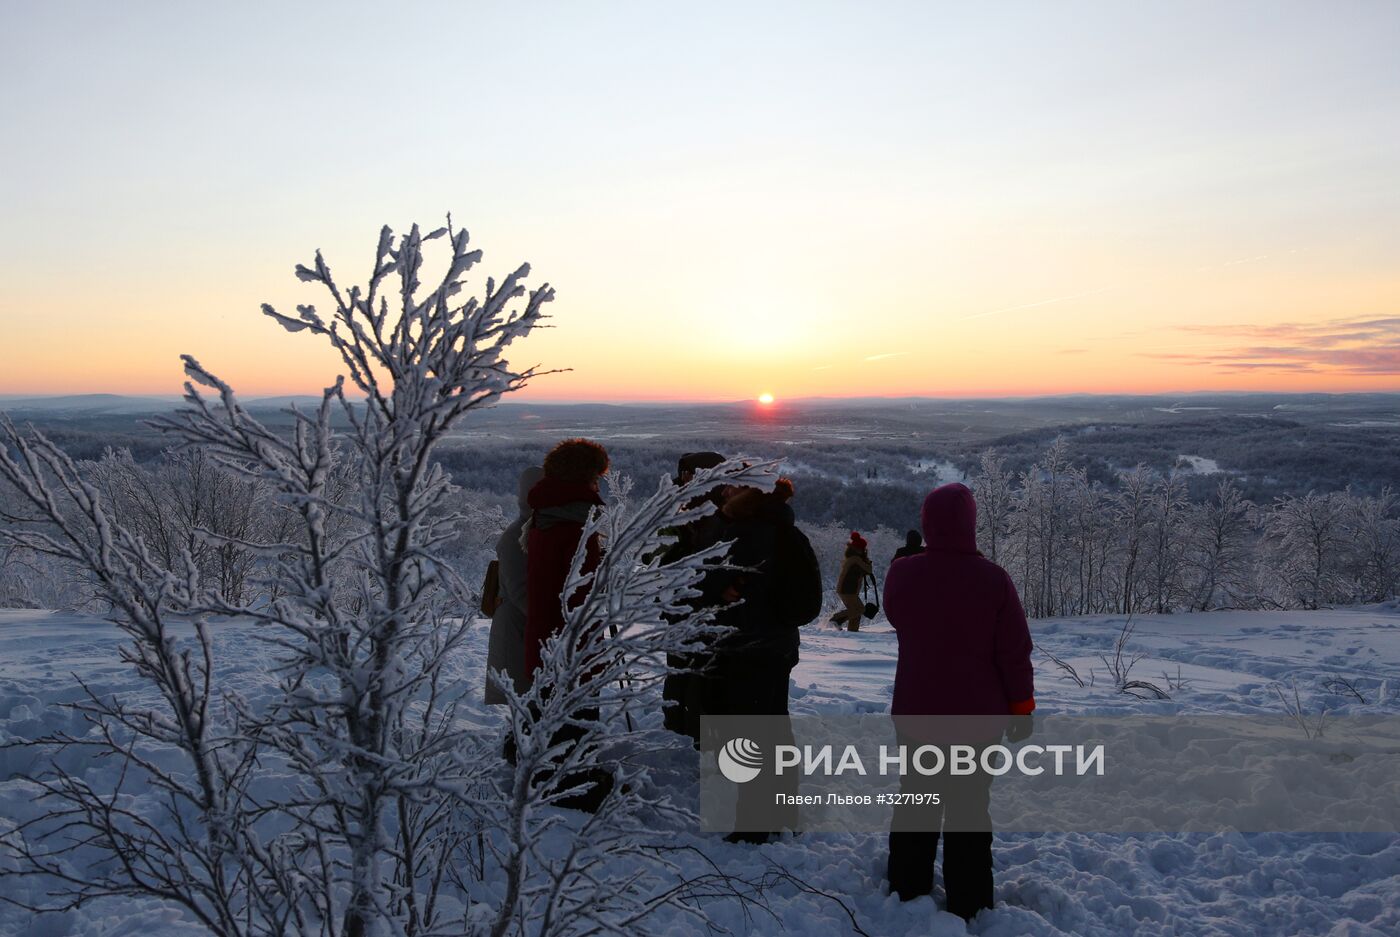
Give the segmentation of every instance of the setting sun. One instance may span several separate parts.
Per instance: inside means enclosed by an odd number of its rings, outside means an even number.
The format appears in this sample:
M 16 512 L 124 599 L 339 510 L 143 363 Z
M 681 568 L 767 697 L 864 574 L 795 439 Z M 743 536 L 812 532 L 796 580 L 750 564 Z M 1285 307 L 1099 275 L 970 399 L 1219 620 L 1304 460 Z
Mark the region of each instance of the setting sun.
M 770 405 L 774 403 L 775 399 L 773 394 L 765 392 L 759 395 L 758 402 L 763 405 Z

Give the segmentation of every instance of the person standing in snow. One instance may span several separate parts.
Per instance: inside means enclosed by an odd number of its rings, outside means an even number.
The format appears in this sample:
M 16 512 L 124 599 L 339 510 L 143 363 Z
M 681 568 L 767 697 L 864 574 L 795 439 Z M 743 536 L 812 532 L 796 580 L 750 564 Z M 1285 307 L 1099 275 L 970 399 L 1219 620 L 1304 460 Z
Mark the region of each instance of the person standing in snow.
M 525 635 L 525 670 L 531 676 L 540 666 L 542 645 L 564 627 L 562 593 L 584 524 L 593 509 L 604 504 L 599 491 L 600 478 L 610 467 L 606 450 L 597 443 L 582 438 L 560 441 L 543 460 L 543 476 L 530 490 L 526 499 L 531 510 L 525 533 L 527 609 Z M 586 545 L 587 553 L 581 572 L 592 572 L 601 557 L 601 547 L 595 537 Z M 570 597 L 569 606 L 574 607 L 582 602 L 582 594 Z
M 717 541 L 732 541 L 727 568 L 708 575 L 702 585 L 702 603 L 723 607 L 715 622 L 734 629 L 716 642 L 713 656 L 701 679 L 704 711 L 721 716 L 782 716 L 784 725 L 772 742 L 792 745 L 791 726 L 787 724 L 790 675 L 799 658 L 799 629 L 820 615 L 822 590 L 819 564 L 808 540 L 796 525 L 790 503 L 794 490 L 791 480 L 779 479 L 773 492 L 738 486 L 725 488 Z M 761 844 L 776 836 L 776 827 L 797 828 L 796 808 L 775 809 L 775 794 L 796 792 L 797 774 L 776 775 L 768 764 L 760 777 L 738 789 L 735 830 L 729 840 Z
M 923 539 L 919 531 L 911 530 L 907 532 L 905 544 L 895 551 L 893 560 L 897 560 L 918 555 L 924 551 Z
M 869 558 L 867 541 L 856 531 L 852 531 L 837 578 L 836 590 L 838 598 L 844 607 L 832 616 L 830 621 L 839 628 L 844 624 L 848 631 L 858 631 L 864 614 L 864 605 L 860 596 L 861 589 L 867 577 L 873 576 L 873 567 Z
M 701 693 L 703 682 L 701 673 L 709 658 L 708 654 L 699 652 L 688 654 L 667 654 L 668 672 L 663 684 L 663 724 L 668 730 L 689 736 L 695 743 L 699 741 L 699 719 L 703 712 Z M 716 512 L 673 530 L 677 540 L 662 554 L 662 562 L 666 564 L 678 561 L 718 542 L 718 532 L 725 522 L 720 512 Z M 697 471 L 716 467 L 725 461 L 724 456 L 717 452 L 702 451 L 683 454 L 678 461 L 677 475 L 673 482 L 679 487 L 690 482 Z M 722 501 L 722 489 L 716 489 L 704 498 L 720 505 Z M 686 508 L 698 506 L 699 500 Z
M 883 605 L 899 642 L 892 711 L 904 742 L 900 716 L 1013 716 L 1005 735 L 1014 744 L 1030 735 L 1030 714 L 1035 708 L 1030 634 L 1019 596 L 1007 572 L 981 555 L 976 546 L 976 503 L 971 489 L 956 483 L 934 489 L 923 502 L 921 516 L 927 547 L 922 554 L 893 563 L 886 577 Z M 948 911 L 968 919 L 992 905 L 993 893 L 989 800 L 991 776 L 980 772 L 962 779 L 938 778 L 944 798 L 937 817 L 930 817 L 928 807 L 896 808 L 890 836 L 887 874 L 892 892 L 907 900 L 931 893 L 940 822 L 946 824 L 949 804 L 958 812 L 957 830 L 944 833 L 943 872 Z M 929 781 L 906 773 L 901 790 L 912 790 Z M 903 727 L 919 724 L 906 717 Z
M 531 682 L 525 667 L 526 591 L 526 558 L 521 543 L 523 526 L 530 517 L 529 493 L 544 475 L 543 469 L 533 465 L 521 473 L 518 484 L 519 516 L 505 528 L 496 545 L 499 604 L 492 615 L 488 647 L 487 670 L 489 674 L 505 669 L 517 694 L 526 692 Z M 504 692 L 488 677 L 485 690 L 485 703 L 493 705 L 505 704 Z
M 525 527 L 526 579 L 525 671 L 529 680 L 535 681 L 545 643 L 564 629 L 564 604 L 573 609 L 585 599 L 585 589 L 565 598 L 564 589 L 584 525 L 593 509 L 604 504 L 599 491 L 600 478 L 609 468 L 608 452 L 598 443 L 583 439 L 569 439 L 556 444 L 543 461 L 543 477 L 531 487 L 527 499 L 531 512 Z M 612 775 L 599 768 L 590 768 L 570 777 L 566 786 L 580 788 L 579 792 L 555 802 L 561 806 L 595 812 L 612 787 Z M 597 721 L 599 713 L 596 707 L 575 712 L 571 721 L 552 736 L 552 744 L 578 740 L 584 734 L 586 724 Z M 593 572 L 602 558 L 602 548 L 596 536 L 587 541 L 581 573 Z

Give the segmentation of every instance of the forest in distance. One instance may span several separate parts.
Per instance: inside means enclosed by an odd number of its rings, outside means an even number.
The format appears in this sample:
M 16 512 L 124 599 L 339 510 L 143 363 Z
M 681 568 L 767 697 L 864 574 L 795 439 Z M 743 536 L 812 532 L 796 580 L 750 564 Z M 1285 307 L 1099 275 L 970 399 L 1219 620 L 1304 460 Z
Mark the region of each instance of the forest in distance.
M 1078 395 L 1016 399 L 804 400 L 764 407 L 750 402 L 723 404 L 534 404 L 510 402 L 474 414 L 445 443 L 438 457 L 462 488 L 511 497 L 519 470 L 537 461 L 554 441 L 575 435 L 598 439 L 607 446 L 616 469 L 648 485 L 659 474 L 673 472 L 677 454 L 702 448 L 788 461 L 784 472 L 803 484 L 795 509 L 802 521 L 864 527 L 907 525 L 908 509 L 934 480 L 960 480 L 975 473 L 984 450 L 995 449 L 1013 474 L 1026 471 L 1055 439 L 1064 438 L 1070 461 L 1092 480 L 1113 487 L 1124 472 L 1140 464 L 1159 473 L 1178 473 L 1193 498 L 1207 497 L 1223 475 L 1234 479 L 1247 499 L 1263 503 L 1279 496 L 1344 490 L 1375 494 L 1400 480 L 1400 394 L 1198 394 L 1168 397 Z M 0 410 L 43 431 L 75 458 L 95 460 L 108 448 L 129 450 L 137 462 L 157 461 L 168 444 L 145 424 L 151 415 L 177 407 L 178 399 L 81 395 L 45 398 L 0 397 Z M 251 399 L 246 406 L 273 426 L 290 403 L 308 407 L 312 398 Z
M 941 482 L 965 481 L 981 500 L 979 543 L 1015 577 L 1029 612 L 1035 616 L 1242 607 L 1307 607 L 1384 598 L 1400 586 L 1400 506 L 1393 491 L 1400 459 L 1400 395 L 1196 395 L 1184 398 L 1082 396 L 1023 400 L 806 401 L 773 405 L 504 405 L 476 414 L 438 448 L 436 457 L 458 487 L 456 508 L 471 520 L 451 552 L 466 577 L 477 577 L 493 554 L 494 536 L 514 515 L 516 478 L 560 438 L 585 435 L 607 445 L 615 476 L 627 476 L 644 492 L 673 472 L 678 454 L 699 449 L 784 461 L 783 473 L 796 482 L 795 512 L 832 576 L 850 529 L 866 532 L 880 568 L 917 523 L 922 496 Z M 234 484 L 193 455 L 171 452 L 145 421 L 175 401 L 100 396 L 0 401 L 13 420 L 31 423 L 79 461 L 129 520 L 174 557 L 185 544 L 195 546 L 207 574 L 235 597 L 256 578 L 250 557 L 198 547 L 192 528 L 200 524 L 226 525 L 235 535 L 277 524 L 276 514 L 247 483 Z M 10 572 L 0 576 L 0 605 L 81 605 L 84 586 L 34 558 L 11 557 Z M 295 399 L 281 398 L 248 404 L 270 423 Z

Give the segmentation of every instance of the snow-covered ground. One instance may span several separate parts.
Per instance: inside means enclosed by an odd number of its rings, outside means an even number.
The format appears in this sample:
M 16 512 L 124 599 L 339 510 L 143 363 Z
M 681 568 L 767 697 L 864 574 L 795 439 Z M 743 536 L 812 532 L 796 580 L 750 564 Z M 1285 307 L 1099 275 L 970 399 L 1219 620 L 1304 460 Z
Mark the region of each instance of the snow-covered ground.
M 1194 455 L 1181 455 L 1178 461 L 1178 467 L 1184 466 L 1186 472 L 1200 475 L 1219 474 L 1222 470 L 1216 460 Z
M 774 918 L 745 919 L 736 908 L 713 905 L 714 922 L 736 933 L 849 934 L 856 924 L 869 935 L 960 934 L 1005 935 L 1094 934 L 1373 935 L 1400 933 L 1400 836 L 1367 834 L 1000 835 L 995 843 L 997 907 L 968 926 L 937 908 L 942 895 L 903 904 L 885 894 L 883 836 L 809 834 L 758 848 L 727 845 L 714 836 L 668 830 L 668 841 L 695 845 L 727 868 L 757 870 L 769 862 L 783 866 L 815 891 L 782 886 L 773 896 Z M 1227 612 L 1138 618 L 1131 646 L 1147 655 L 1133 675 L 1173 686 L 1172 701 L 1143 702 L 1120 695 L 1105 685 L 1098 656 L 1110 650 L 1122 620 L 1110 617 L 1033 621 L 1032 632 L 1041 647 L 1072 665 L 1085 677 L 1098 667 L 1095 684 L 1081 689 L 1038 653 L 1037 692 L 1041 712 L 1148 713 L 1192 712 L 1279 713 L 1274 684 L 1297 684 L 1305 706 L 1343 713 L 1400 712 L 1400 611 L 1384 606 L 1315 612 Z M 73 724 L 60 703 L 77 699 L 76 673 L 98 693 L 143 692 L 130 668 L 118 662 L 116 630 L 101 621 L 67 613 L 0 610 L 0 741 L 30 738 Z M 794 714 L 883 712 L 889 702 L 895 662 L 895 636 L 880 620 L 856 635 L 827 629 L 817 622 L 806 630 L 791 697 Z M 35 920 L 7 905 L 0 905 L 0 933 L 34 935 L 198 934 L 177 912 L 140 899 Z M 222 679 L 253 696 L 265 682 L 267 651 L 241 622 L 218 624 L 218 657 L 229 664 Z M 14 776 L 35 766 L 26 749 L 0 748 L 0 825 L 31 814 L 33 789 Z M 479 687 L 486 632 L 477 628 L 457 675 L 468 686 Z M 677 937 L 698 932 L 688 921 L 658 922 L 657 932 Z M 111 767 L 98 763 L 80 767 L 94 784 L 103 785 Z M 1334 678 L 1348 679 L 1365 701 L 1340 690 Z M 0 880 L 10 897 L 23 897 L 16 882 Z

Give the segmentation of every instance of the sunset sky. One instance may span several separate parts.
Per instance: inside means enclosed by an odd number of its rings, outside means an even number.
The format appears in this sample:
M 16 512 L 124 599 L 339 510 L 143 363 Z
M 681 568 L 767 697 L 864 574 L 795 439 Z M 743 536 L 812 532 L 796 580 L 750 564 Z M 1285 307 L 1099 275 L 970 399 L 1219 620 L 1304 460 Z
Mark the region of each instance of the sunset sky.
M 552 329 L 519 346 L 519 361 L 574 370 L 542 379 L 526 395 L 535 400 L 735 399 L 758 396 L 980 395 L 1252 389 L 1400 391 L 1400 3 L 634 3 L 181 4 L 9 1 L 0 10 L 0 393 L 177 393 L 182 379 L 177 355 L 189 351 L 247 395 L 317 391 L 336 373 L 336 363 L 312 337 L 288 334 L 257 312 L 264 300 L 286 309 L 322 298 L 291 275 L 319 246 L 343 281 L 365 277 L 379 225 L 438 225 L 449 210 L 486 253 L 480 272 L 503 275 L 524 259 L 558 290 Z

